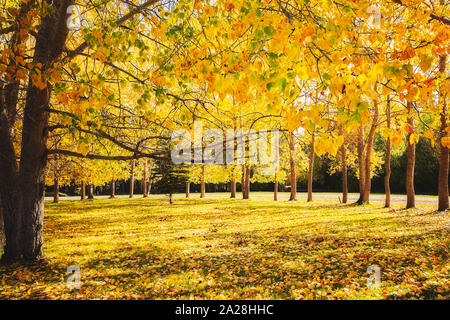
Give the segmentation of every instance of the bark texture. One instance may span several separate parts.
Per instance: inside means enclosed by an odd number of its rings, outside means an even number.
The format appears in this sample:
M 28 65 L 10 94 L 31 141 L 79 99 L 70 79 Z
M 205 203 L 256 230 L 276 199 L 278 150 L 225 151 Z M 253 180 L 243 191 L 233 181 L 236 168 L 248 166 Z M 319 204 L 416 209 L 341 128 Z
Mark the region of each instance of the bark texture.
M 86 192 L 86 186 L 84 181 L 81 182 L 80 191 L 80 198 L 81 200 L 85 200 L 86 196 L 85 190 Z
M 343 143 L 340 151 L 341 155 L 341 160 L 342 180 L 342 191 L 343 195 L 342 202 L 344 204 L 348 202 L 348 184 L 347 169 L 347 165 L 346 160 L 347 162 L 346 149 Z M 344 132 L 342 131 L 341 135 Z
M 204 198 L 205 196 L 205 166 L 206 165 L 202 164 L 201 175 L 201 191 L 200 198 Z
M 407 155 L 406 178 L 406 186 L 407 200 L 406 207 L 407 209 L 415 207 L 415 198 L 414 179 L 415 157 L 415 144 L 410 142 L 410 138 L 412 133 L 408 133 L 406 141 L 407 149 Z M 414 129 L 414 120 L 410 113 L 407 122 L 412 132 Z M 408 113 L 412 108 L 412 103 L 408 101 L 407 106 Z
M 370 129 L 367 138 L 367 143 L 365 140 L 364 126 L 363 125 L 359 128 L 358 137 L 357 147 L 358 157 L 359 181 L 360 196 L 357 202 L 358 204 L 369 203 L 370 198 L 371 186 L 371 160 L 373 148 L 373 143 L 375 134 L 378 124 L 378 101 L 374 101 L 372 113 L 372 119 Z
M 44 204 L 45 170 L 47 159 L 47 151 L 48 125 L 49 115 L 48 110 L 51 88 L 49 82 L 43 90 L 35 86 L 30 79 L 26 93 L 23 112 L 22 135 L 20 158 L 20 165 L 17 166 L 11 131 L 14 126 L 15 115 L 17 111 L 17 102 L 18 82 L 14 80 L 5 87 L 1 86 L 0 109 L 0 153 L 2 157 L 0 164 L 0 194 L 5 227 L 6 243 L 2 260 L 7 263 L 18 261 L 25 261 L 30 262 L 38 260 L 42 257 Z M 73 0 L 53 0 L 46 3 L 53 8 L 42 20 L 37 33 L 34 51 L 32 60 L 33 64 L 41 63 L 44 70 L 50 68 L 55 60 L 61 55 L 67 38 L 68 31 L 66 23 L 67 17 L 67 7 L 73 4 Z M 29 6 L 35 1 L 30 1 L 21 5 L 20 9 L 22 17 L 30 10 Z M 16 33 L 12 37 L 12 42 L 19 41 Z
M 144 198 L 148 197 L 148 189 L 147 168 L 147 160 L 144 160 L 143 178 L 142 185 L 143 183 L 142 189 L 143 187 L 143 196 Z
M 274 182 L 274 201 L 277 201 L 278 199 L 278 185 L 277 174 L 275 171 Z
M 362 199 L 363 203 L 369 203 L 369 199 L 371 190 L 371 159 L 373 147 L 373 143 L 376 129 L 378 124 L 378 101 L 374 101 L 374 107 L 373 111 L 372 122 L 369 133 L 367 142 L 365 148 L 365 157 L 364 155 L 365 164 L 364 168 L 366 172 L 365 171 L 364 180 L 365 178 L 363 193 L 363 197 Z
M 231 195 L 230 198 L 236 198 L 236 181 L 234 175 L 233 175 L 231 179 L 230 186 L 231 191 Z
M 129 198 L 133 198 L 134 194 L 135 175 L 135 167 L 136 161 L 134 160 L 132 160 L 131 165 L 131 170 L 130 183 Z
M 307 183 L 307 202 L 311 202 L 312 200 L 312 188 L 313 180 L 314 162 L 315 153 L 314 155 L 315 132 L 315 129 L 311 134 L 311 142 L 309 158 L 308 178 Z
M 358 162 L 359 184 L 359 191 L 360 195 L 358 200 L 357 201 L 358 204 L 362 204 L 364 195 L 365 183 L 366 179 L 365 178 L 366 171 L 365 166 L 366 160 L 365 162 L 364 141 L 364 127 L 362 124 L 358 131 L 357 154 L 358 152 Z
M 60 202 L 59 201 L 59 181 L 58 177 L 55 177 L 54 182 L 53 198 L 53 202 L 56 203 Z
M 21 127 L 20 157 L 18 166 L 12 131 L 16 124 L 16 116 L 19 109 L 18 99 L 19 81 L 13 77 L 6 84 L 0 83 L 0 187 L 1 209 L 3 216 L 6 241 L 2 258 L 2 263 L 27 262 L 36 262 L 42 258 L 43 240 L 45 170 L 48 152 L 47 148 L 49 113 L 49 103 L 52 90 L 50 83 L 46 83 L 45 87 L 38 88 L 34 85 L 33 80 L 29 79 L 20 108 L 23 119 Z M 68 35 L 67 20 L 68 16 L 67 11 L 68 7 L 74 4 L 74 0 L 43 0 L 48 9 L 39 22 L 38 29 L 34 37 L 34 48 L 28 52 L 33 55 L 29 61 L 33 65 L 41 65 L 41 74 L 46 74 L 48 69 L 53 68 L 63 53 Z M 154 4 L 158 0 L 150 0 L 138 6 L 117 20 L 115 25 L 119 26 L 143 10 Z M 8 44 L 15 55 L 23 38 L 19 37 L 19 28 L 13 30 Z M 37 2 L 36 0 L 20 1 L 19 12 L 18 16 L 25 17 Z M 87 42 L 83 42 L 75 51 L 67 54 L 69 60 L 88 47 Z
M 152 167 L 150 164 L 149 169 L 149 179 L 147 189 L 147 193 L 148 195 L 151 194 L 152 185 L 153 181 L 153 176 Z
M 388 208 L 390 207 L 390 187 L 391 165 L 391 141 L 390 137 L 388 137 L 386 143 L 385 167 L 385 175 L 384 179 L 385 193 L 385 207 Z M 386 110 L 387 124 L 387 128 L 390 129 L 391 125 L 391 117 L 390 98 L 388 97 L 387 101 Z
M 94 200 L 94 186 L 91 182 L 88 186 L 88 199 L 92 200 L 93 198 Z
M 249 199 L 250 185 L 250 167 L 247 165 L 245 165 L 244 168 L 244 176 L 243 195 L 243 199 Z
M 289 201 L 295 201 L 296 199 L 297 187 L 297 183 L 295 165 L 295 149 L 294 136 L 293 131 L 289 132 L 289 141 L 290 161 L 290 179 L 291 189 Z
M 449 192 L 448 183 L 449 161 L 449 149 L 440 142 L 440 161 L 439 165 L 438 186 L 438 210 L 441 211 L 447 210 L 449 207 Z M 447 95 L 441 90 L 440 94 L 440 98 L 442 106 L 440 118 L 441 123 L 440 128 L 440 140 L 448 135 L 445 129 L 447 128 Z M 446 68 L 446 60 L 447 56 L 440 56 L 440 60 L 439 67 L 440 72 L 444 73 Z
M 110 191 L 110 198 L 115 198 L 115 180 L 113 179 L 111 180 Z

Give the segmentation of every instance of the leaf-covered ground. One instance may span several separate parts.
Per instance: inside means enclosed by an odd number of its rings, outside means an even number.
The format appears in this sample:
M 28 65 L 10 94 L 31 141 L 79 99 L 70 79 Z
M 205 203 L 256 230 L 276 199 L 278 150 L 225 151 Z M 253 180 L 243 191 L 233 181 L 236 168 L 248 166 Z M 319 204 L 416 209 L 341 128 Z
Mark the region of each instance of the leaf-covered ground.
M 437 213 L 425 205 L 415 210 L 393 210 L 382 208 L 380 204 L 362 206 L 344 205 L 327 201 L 319 201 L 312 203 L 262 200 L 214 199 L 177 199 L 173 205 L 168 205 L 167 199 L 116 199 L 87 201 L 65 201 L 59 204 L 46 203 L 45 232 L 45 253 L 48 260 L 40 265 L 0 267 L 0 299 L 262 299 L 449 299 L 448 233 L 449 229 L 449 213 Z M 80 266 L 81 272 L 81 290 L 69 290 L 66 285 L 68 265 Z M 381 288 L 372 290 L 367 287 L 367 267 L 377 264 L 381 269 Z

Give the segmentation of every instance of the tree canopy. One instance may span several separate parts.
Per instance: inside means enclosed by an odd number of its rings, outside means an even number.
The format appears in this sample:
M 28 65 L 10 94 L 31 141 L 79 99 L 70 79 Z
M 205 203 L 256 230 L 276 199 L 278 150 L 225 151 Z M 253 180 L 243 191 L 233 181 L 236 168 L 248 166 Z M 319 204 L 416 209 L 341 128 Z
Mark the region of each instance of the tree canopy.
M 249 128 L 254 129 L 277 128 L 286 134 L 287 152 L 284 156 L 291 166 L 291 185 L 295 185 L 295 153 L 301 132 L 310 137 L 310 164 L 316 155 L 329 155 L 346 167 L 348 162 L 358 167 L 362 203 L 369 201 L 371 178 L 383 155 L 373 151 L 375 135 L 380 134 L 395 147 L 405 144 L 408 153 L 407 178 L 408 207 L 414 206 L 414 147 L 422 135 L 440 149 L 439 210 L 448 209 L 448 148 L 450 144 L 447 107 L 450 84 L 446 63 L 450 35 L 449 4 L 443 1 L 388 0 L 384 1 L 322 0 L 219 0 L 215 1 L 161 0 L 95 0 L 75 2 L 71 0 L 3 0 L 0 12 L 0 180 L 0 195 L 7 239 L 4 260 L 34 260 L 42 255 L 42 227 L 45 174 L 58 160 L 83 180 L 107 182 L 114 179 L 115 172 L 123 172 L 118 164 L 107 164 L 103 161 L 124 161 L 145 158 L 161 161 L 169 157 L 166 146 L 174 129 L 192 129 L 194 121 L 202 121 L 205 129 Z M 250 182 L 250 165 L 246 159 L 242 173 Z M 95 173 L 88 178 L 86 170 Z

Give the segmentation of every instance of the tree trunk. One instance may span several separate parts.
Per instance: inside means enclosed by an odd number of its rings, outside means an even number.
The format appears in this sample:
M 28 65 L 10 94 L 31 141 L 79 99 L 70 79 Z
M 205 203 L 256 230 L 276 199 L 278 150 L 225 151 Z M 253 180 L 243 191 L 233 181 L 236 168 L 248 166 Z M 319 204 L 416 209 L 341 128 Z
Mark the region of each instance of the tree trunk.
M 205 166 L 206 165 L 202 164 L 201 175 L 201 191 L 200 198 L 204 198 L 205 196 Z
M 315 133 L 315 128 L 314 128 L 311 134 L 311 147 L 309 157 L 308 182 L 307 180 L 307 202 L 311 202 L 312 200 L 312 186 L 313 180 L 314 160 L 314 153 Z
M 384 181 L 385 189 L 385 207 L 388 208 L 390 207 L 390 187 L 391 165 L 391 140 L 389 136 L 387 138 L 386 145 L 385 168 L 386 172 L 385 173 Z M 387 127 L 390 131 L 391 125 L 391 113 L 390 102 L 390 98 L 388 95 L 387 100 L 386 110 L 387 122 Z
M 242 165 L 241 168 L 241 190 L 243 198 L 244 198 L 245 190 L 245 165 Z
M 18 166 L 11 133 L 14 127 L 18 106 L 17 96 L 20 83 L 13 77 L 5 87 L 1 83 L 0 116 L 0 153 L 3 159 L 0 163 L 0 195 L 5 228 L 6 243 L 1 261 L 8 263 L 20 260 L 30 262 L 38 260 L 42 257 L 42 240 L 44 205 L 45 169 L 47 159 L 48 115 L 48 108 L 51 89 L 48 84 L 42 89 L 35 87 L 31 78 L 28 83 L 23 111 L 22 136 L 20 156 L 20 165 Z M 62 53 L 68 30 L 66 24 L 67 17 L 66 12 L 72 1 L 48 1 L 48 5 L 53 7 L 41 22 L 37 33 L 32 64 L 36 66 L 39 62 L 43 67 L 42 75 Z M 19 16 L 26 16 L 33 2 L 23 2 L 20 7 Z M 16 30 L 11 39 L 11 49 L 15 52 L 20 41 Z
M 152 171 L 152 167 L 150 164 L 149 173 L 149 180 L 147 188 L 147 194 L 149 195 L 151 192 L 153 180 Z
M 110 196 L 111 200 L 113 198 L 115 198 L 115 180 L 113 179 L 111 181 L 110 192 Z
M 11 131 L 15 124 L 11 111 L 17 113 L 18 106 L 17 101 L 14 97 L 18 91 L 8 89 L 6 95 L 2 84 L 0 84 L 1 93 L 0 106 L 0 153 L 3 159 L 0 164 L 0 195 L 5 227 L 6 242 L 2 262 L 11 263 L 16 261 L 29 262 L 36 262 L 42 258 L 45 178 L 45 168 L 47 161 L 47 147 L 49 112 L 49 104 L 51 93 L 50 83 L 46 83 L 46 87 L 41 89 L 34 85 L 33 79 L 29 79 L 24 99 L 22 131 L 21 138 L 20 162 L 17 166 L 17 159 L 14 149 Z M 49 8 L 40 21 L 35 39 L 32 61 L 29 62 L 34 66 L 41 65 L 41 74 L 46 75 L 49 68 L 55 68 L 54 62 L 58 60 L 64 49 L 68 34 L 67 21 L 67 10 L 69 6 L 74 4 L 74 0 L 45 0 L 45 5 Z M 23 1 L 20 8 L 19 16 L 26 17 L 28 12 L 35 1 Z M 20 87 L 18 81 L 13 78 L 5 87 L 12 85 L 12 89 Z M 13 35 L 11 41 L 12 48 L 16 50 L 15 40 L 17 31 Z M 21 12 L 24 7 L 26 12 Z
M 3 254 L 1 258 L 2 262 L 8 263 L 16 261 L 22 259 L 22 255 L 21 240 L 19 230 L 21 229 L 22 225 L 21 221 L 15 221 L 15 218 L 19 216 L 17 210 L 12 202 L 5 198 L 1 202 L 2 207 L 0 210 L 3 214 L 3 229 L 4 239 Z
M 236 198 L 236 183 L 234 175 L 234 171 L 233 173 L 233 177 L 232 175 L 230 185 L 231 190 L 231 194 L 230 198 Z
M 441 211 L 447 210 L 449 207 L 449 191 L 448 184 L 449 162 L 449 149 L 440 142 L 440 156 L 439 165 L 438 188 L 438 210 Z M 447 94 L 443 92 L 445 90 L 440 90 L 440 96 L 442 99 L 442 108 L 440 120 L 441 120 L 440 133 L 440 140 L 448 135 L 446 131 L 447 125 L 446 119 L 447 115 L 446 105 Z M 447 56 L 445 54 L 444 56 L 440 56 L 439 71 L 443 74 L 446 68 L 446 60 Z
M 5 240 L 3 216 L 1 207 L 1 203 L 0 206 L 0 251 L 3 250 L 4 244 L 5 244 Z
M 365 178 L 366 171 L 365 166 L 366 160 L 365 162 L 364 151 L 364 128 L 362 124 L 358 132 L 358 141 L 357 145 L 358 159 L 359 184 L 359 191 L 360 195 L 358 200 L 357 201 L 358 204 L 363 204 L 363 203 L 365 184 L 366 179 Z
M 410 138 L 412 133 L 408 133 L 406 141 L 407 147 L 407 157 L 406 178 L 406 182 L 407 202 L 406 207 L 407 209 L 415 207 L 415 201 L 414 178 L 415 156 L 415 144 L 410 144 Z M 412 103 L 408 101 L 407 106 L 408 113 L 408 118 L 407 122 L 410 126 L 413 131 L 414 128 L 414 120 L 410 112 L 412 108 Z
M 230 188 L 231 193 L 230 198 L 236 198 L 236 186 L 235 171 L 235 167 L 233 164 L 231 172 Z
M 58 174 L 59 164 L 58 166 L 59 159 L 58 155 L 56 155 L 54 161 L 54 184 L 53 197 L 53 201 L 54 203 L 58 203 L 59 201 L 59 178 Z
M 186 182 L 186 198 L 189 198 L 190 194 L 190 183 L 188 182 Z
M 230 198 L 236 198 L 236 184 L 237 186 L 235 175 L 236 166 L 233 164 L 232 167 L 231 179 L 230 184 L 231 193 Z M 233 153 L 234 157 L 233 162 L 234 163 L 236 162 L 237 158 L 237 139 L 236 134 L 234 134 L 233 143 Z M 234 119 L 234 124 L 233 129 L 235 133 L 236 131 L 236 119 Z
M 80 196 L 81 200 L 85 200 L 86 196 L 86 187 L 84 179 L 81 183 L 80 192 Z
M 243 199 L 249 199 L 250 185 L 250 169 L 249 165 L 245 165 L 244 170 L 244 178 L 243 195 Z
M 151 194 L 152 184 L 153 180 L 154 179 L 150 178 L 148 186 L 148 194 Z
M 21 225 L 21 216 L 18 204 L 19 200 L 18 170 L 14 148 L 12 141 L 12 130 L 8 128 L 9 122 L 9 117 L 6 117 L 4 112 L 0 112 L 0 153 L 5 160 L 0 160 L 0 202 L 1 206 L 0 210 L 3 218 L 3 229 L 5 242 L 4 247 L 4 253 L 2 257 L 2 261 L 7 262 L 13 262 L 21 257 L 20 237 Z M 2 99 L 0 99 L 0 103 L 3 103 L 4 96 L 9 92 L 2 90 Z M 4 108 L 2 104 L 1 108 Z
M 366 172 L 364 177 L 365 179 L 364 185 L 363 200 L 364 203 L 369 203 L 369 200 L 371 188 L 371 158 L 373 146 L 373 142 L 377 126 L 378 118 L 378 101 L 374 101 L 374 113 L 372 118 L 372 122 L 368 137 L 368 140 L 366 145 L 365 158 L 365 170 Z
M 88 199 L 92 199 L 90 200 L 94 199 L 94 186 L 91 182 L 88 186 Z
M 20 187 L 18 181 L 19 174 L 13 142 L 14 126 L 16 120 L 18 96 L 20 82 L 12 78 L 12 81 L 4 86 L 0 82 L 0 152 L 1 156 L 0 167 L 0 217 L 3 228 L 0 229 L 0 237 L 4 236 L 4 240 L 2 262 L 12 262 L 21 258 L 21 242 L 20 238 L 21 226 L 21 217 L 19 207 L 19 197 Z M 10 40 L 14 47 L 20 42 L 17 30 L 12 36 Z
M 342 203 L 346 204 L 348 201 L 348 180 L 347 176 L 346 151 L 344 144 L 341 147 L 341 158 L 342 178 L 342 190 L 343 194 Z M 343 134 L 343 130 L 341 128 L 341 134 Z
M 57 176 L 55 176 L 54 181 L 53 199 L 54 204 L 59 202 L 59 180 Z
M 131 165 L 131 170 L 130 183 L 129 198 L 133 198 L 134 194 L 134 190 L 135 174 L 135 165 L 136 161 L 134 160 L 132 160 Z
M 291 186 L 290 201 L 295 201 L 296 199 L 297 183 L 296 175 L 295 160 L 294 155 L 295 149 L 294 136 L 293 131 L 289 132 L 289 141 L 290 161 L 290 182 Z
M 274 181 L 274 201 L 277 201 L 278 199 L 278 187 L 277 172 L 275 172 Z
M 144 160 L 143 179 L 143 196 L 144 198 L 148 197 L 147 184 L 147 160 Z

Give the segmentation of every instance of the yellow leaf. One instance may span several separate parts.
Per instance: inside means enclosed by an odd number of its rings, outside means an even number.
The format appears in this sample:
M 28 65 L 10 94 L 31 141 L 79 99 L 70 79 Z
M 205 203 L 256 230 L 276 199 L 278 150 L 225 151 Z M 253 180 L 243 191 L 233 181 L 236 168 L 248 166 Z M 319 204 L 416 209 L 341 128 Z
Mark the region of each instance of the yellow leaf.
M 441 139 L 441 143 L 443 147 L 450 148 L 450 137 L 444 137 Z
M 414 144 L 418 143 L 419 139 L 419 135 L 418 135 L 414 133 L 413 132 L 410 136 L 409 140 L 410 144 Z
M 432 139 L 434 138 L 434 131 L 430 129 L 430 130 L 425 131 L 424 134 L 425 137 L 431 140 Z
M 396 147 L 400 145 L 402 141 L 402 135 L 401 131 L 397 130 L 393 132 L 392 131 L 391 140 L 393 145 L 396 146 Z

